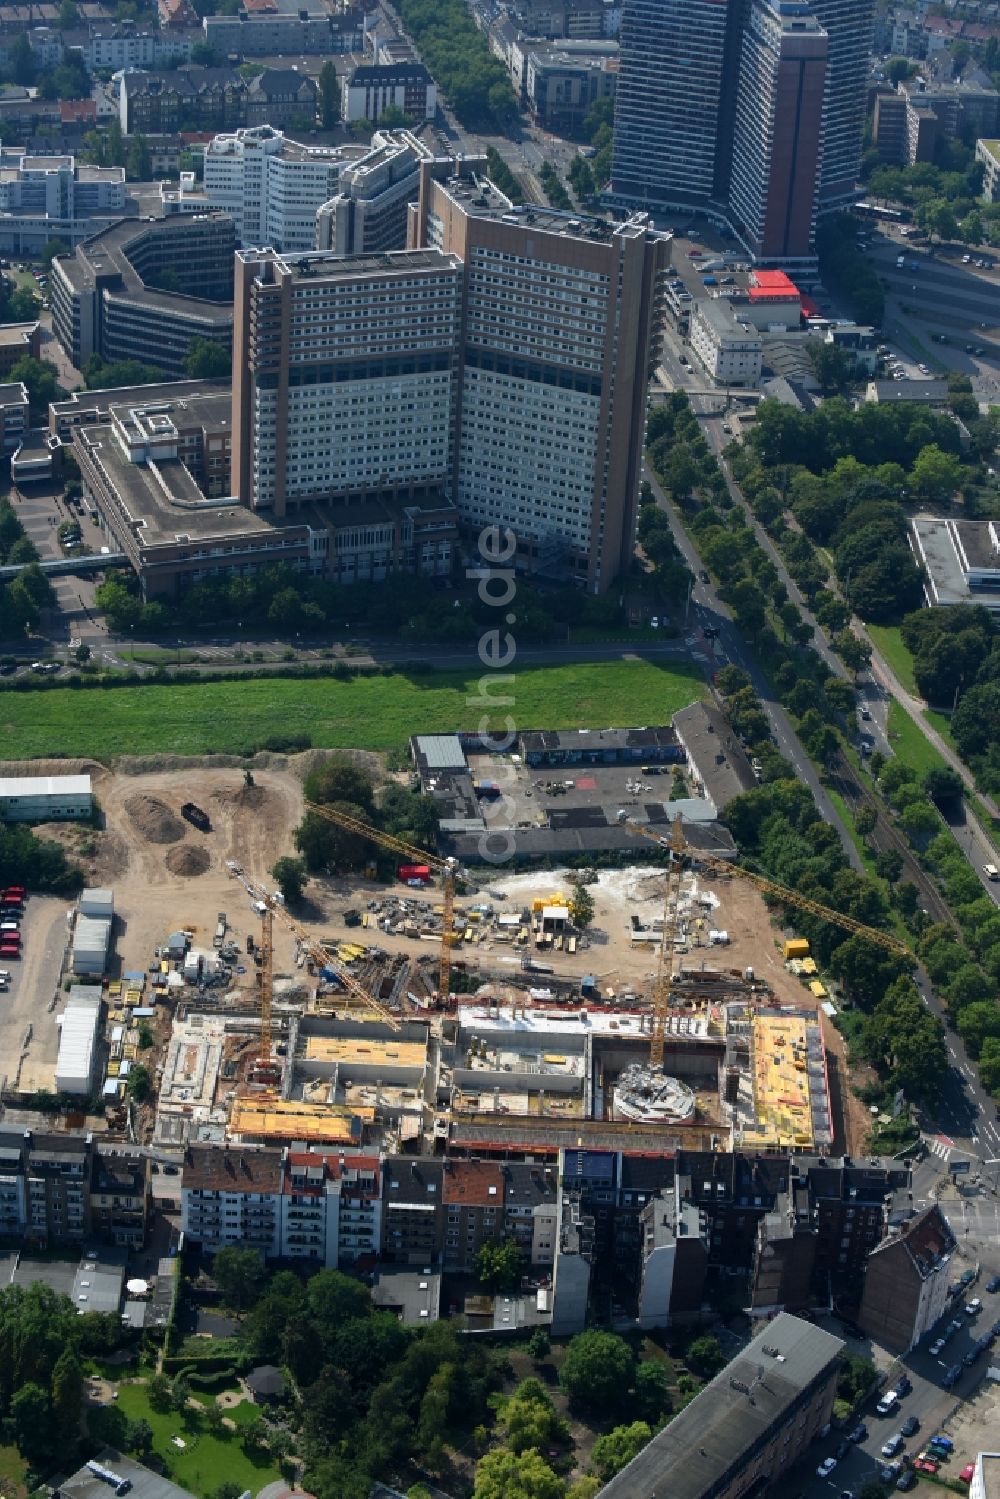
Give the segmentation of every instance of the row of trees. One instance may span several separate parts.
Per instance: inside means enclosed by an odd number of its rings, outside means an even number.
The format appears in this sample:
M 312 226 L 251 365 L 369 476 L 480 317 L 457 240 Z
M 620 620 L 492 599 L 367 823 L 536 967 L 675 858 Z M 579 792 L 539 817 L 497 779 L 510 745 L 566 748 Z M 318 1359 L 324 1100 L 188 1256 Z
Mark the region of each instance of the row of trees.
M 919 690 L 931 702 L 947 708 L 954 706 L 950 727 L 958 752 L 974 771 L 980 786 L 993 793 L 1000 791 L 1000 631 L 989 613 L 982 606 L 963 605 L 948 609 L 922 610 L 906 616 L 901 623 L 902 639 L 913 655 L 914 673 Z
M 109 627 L 116 633 L 154 634 L 166 631 L 252 626 L 258 632 L 269 629 L 282 636 L 342 629 L 351 633 L 398 637 L 416 642 L 478 639 L 486 626 L 495 624 L 495 606 L 481 598 L 474 582 L 448 595 L 428 585 L 427 579 L 399 576 L 361 588 L 339 584 L 277 564 L 251 578 L 233 577 L 189 588 L 179 600 L 154 600 L 144 604 L 132 574 L 111 572 L 97 593 L 97 604 L 107 615 Z M 586 597 L 571 587 L 540 589 L 518 582 L 518 640 L 528 644 L 566 638 L 567 628 L 582 625 L 616 627 L 625 621 L 617 596 Z
M 399 0 L 399 13 L 419 52 L 461 123 L 471 129 L 495 131 L 516 116 L 517 107 L 506 68 L 490 51 L 485 34 L 479 30 L 463 0 Z

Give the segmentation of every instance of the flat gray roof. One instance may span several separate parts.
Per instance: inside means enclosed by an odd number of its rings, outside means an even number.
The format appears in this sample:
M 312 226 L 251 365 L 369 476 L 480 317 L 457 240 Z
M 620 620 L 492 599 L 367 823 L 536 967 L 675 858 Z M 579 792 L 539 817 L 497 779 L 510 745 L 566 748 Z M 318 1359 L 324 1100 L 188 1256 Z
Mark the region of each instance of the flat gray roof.
M 161 1475 L 152 1471 L 112 1448 L 107 1448 L 98 1454 L 96 1463 L 130 1481 L 132 1499 L 193 1499 L 190 1494 Z M 108 1499 L 113 1492 L 107 1481 L 100 1478 L 85 1465 L 58 1486 L 66 1499 Z
M 967 574 L 956 544 L 955 521 L 919 513 L 910 520 L 911 533 L 917 560 L 923 564 L 927 577 L 926 591 L 929 602 L 942 606 L 964 603 L 979 603 L 995 614 L 1000 613 L 1000 588 L 970 588 Z M 962 522 L 961 538 L 968 557 L 971 542 L 975 558 L 979 557 L 983 548 L 969 537 L 970 527 L 988 527 L 988 522 Z
M 373 1302 L 377 1307 L 400 1311 L 403 1325 L 420 1326 L 438 1320 L 440 1309 L 441 1275 L 429 1270 L 421 1272 L 388 1266 L 380 1269 L 372 1293 Z
M 752 1445 L 767 1432 L 777 1431 L 785 1413 L 803 1391 L 837 1361 L 845 1346 L 842 1340 L 813 1324 L 782 1312 L 601 1491 L 602 1499 L 649 1499 L 670 1494 L 670 1499 L 698 1499 L 725 1484 L 726 1475 L 738 1469 Z
M 703 783 L 706 792 L 720 814 L 737 795 L 754 788 L 756 782 L 751 765 L 734 731 L 726 719 L 715 707 L 700 700 L 674 714 L 673 725 L 683 743 L 691 763 Z

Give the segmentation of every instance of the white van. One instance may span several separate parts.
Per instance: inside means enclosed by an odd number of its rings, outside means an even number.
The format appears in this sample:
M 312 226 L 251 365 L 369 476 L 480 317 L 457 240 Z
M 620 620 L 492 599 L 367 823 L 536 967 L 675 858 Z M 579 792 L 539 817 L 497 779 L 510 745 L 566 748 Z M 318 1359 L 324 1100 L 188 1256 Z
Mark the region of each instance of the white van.
M 995 881 L 1000 880 L 1000 868 L 996 865 L 992 863 L 987 863 L 983 868 L 983 872 L 990 881 Z

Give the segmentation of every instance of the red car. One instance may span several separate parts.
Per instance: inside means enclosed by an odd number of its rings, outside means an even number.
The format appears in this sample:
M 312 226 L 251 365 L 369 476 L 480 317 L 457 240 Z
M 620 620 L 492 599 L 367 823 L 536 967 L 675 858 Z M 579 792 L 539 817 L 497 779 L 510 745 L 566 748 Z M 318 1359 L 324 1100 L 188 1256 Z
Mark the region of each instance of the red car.
M 938 1471 L 938 1464 L 932 1460 L 927 1458 L 916 1458 L 913 1463 L 913 1470 L 934 1476 Z
M 975 1464 L 969 1463 L 961 1470 L 958 1476 L 961 1481 L 966 1483 L 970 1483 L 975 1471 Z

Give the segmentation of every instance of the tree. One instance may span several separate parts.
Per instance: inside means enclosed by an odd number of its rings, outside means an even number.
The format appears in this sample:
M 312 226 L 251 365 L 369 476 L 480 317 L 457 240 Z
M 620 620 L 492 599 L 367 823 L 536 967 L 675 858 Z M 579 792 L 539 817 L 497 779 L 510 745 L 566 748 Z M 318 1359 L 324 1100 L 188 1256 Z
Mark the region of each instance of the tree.
M 872 648 L 869 642 L 860 638 L 849 629 L 845 628 L 836 634 L 831 641 L 832 647 L 841 658 L 846 666 L 856 675 L 868 667 L 872 657 Z
M 133 1101 L 140 1104 L 144 1102 L 149 1098 L 151 1091 L 151 1077 L 148 1069 L 143 1064 L 133 1063 L 129 1071 L 127 1085 L 129 1094 Z
M 713 1335 L 704 1335 L 694 1340 L 689 1346 L 685 1355 L 685 1361 L 689 1367 L 702 1378 L 710 1379 L 725 1365 L 726 1359 L 718 1340 Z
M 310 873 L 329 873 L 341 869 L 351 869 L 363 864 L 373 848 L 369 839 L 360 834 L 344 829 L 313 811 L 307 811 L 302 821 L 293 832 L 293 842 Z M 351 802 L 336 801 L 330 803 L 330 810 L 341 813 L 360 823 L 370 823 L 371 819 L 366 809 Z
M 957 1028 L 962 1039 L 973 1058 L 979 1057 L 986 1039 L 1000 1040 L 1000 1008 L 994 1002 L 973 1002 L 960 1011 L 957 1021 Z
M 835 344 L 816 339 L 810 339 L 808 346 L 809 359 L 823 395 L 828 396 L 846 394 L 851 384 L 853 365 L 846 352 Z
M 59 398 L 60 392 L 57 367 L 48 360 L 38 360 L 26 355 L 21 357 L 13 366 L 8 377 L 11 383 L 24 383 L 28 394 L 30 407 L 33 411 L 42 412 L 46 410 L 50 402 Z
M 932 443 L 922 449 L 912 467 L 910 477 L 911 486 L 918 498 L 926 504 L 939 505 L 948 502 L 962 483 L 962 464 L 954 454 L 944 452 L 937 444 Z
M 894 56 L 889 58 L 885 66 L 886 75 L 890 83 L 895 87 L 902 81 L 910 76 L 915 70 L 915 65 L 910 58 L 902 56 Z
M 333 129 L 340 117 L 340 90 L 335 67 L 331 60 L 327 60 L 323 65 L 318 75 L 319 109 L 321 123 L 325 130 Z
M 579 1334 L 570 1341 L 559 1375 L 559 1382 L 572 1404 L 585 1409 L 609 1411 L 619 1407 L 632 1383 L 634 1363 L 633 1351 L 624 1340 L 614 1334 L 598 1331 L 588 1331 Z
M 77 1446 L 80 1430 L 81 1404 L 84 1385 L 84 1371 L 74 1347 L 70 1346 L 63 1349 L 53 1369 L 51 1381 L 51 1408 L 55 1434 L 60 1444 L 72 1450 Z
M 601 1480 L 606 1483 L 631 1462 L 652 1438 L 652 1430 L 645 1421 L 636 1421 L 629 1425 L 618 1425 L 595 1441 L 591 1455 L 593 1464 Z
M 307 871 L 303 860 L 288 856 L 284 856 L 277 861 L 270 871 L 286 903 L 294 904 L 300 900 L 307 880 Z
M 252 1306 L 260 1296 L 266 1279 L 266 1271 L 262 1257 L 257 1249 L 230 1247 L 226 1246 L 217 1252 L 213 1264 L 213 1278 L 226 1304 L 241 1309 Z
M 144 1418 L 139 1418 L 128 1422 L 126 1431 L 125 1444 L 128 1449 L 142 1457 L 148 1456 L 152 1450 L 153 1438 L 153 1431 L 149 1422 Z
M 126 173 L 129 178 L 138 181 L 148 181 L 152 174 L 152 159 L 148 144 L 144 135 L 139 132 L 130 137 L 126 158 Z
M 962 779 L 954 769 L 946 765 L 932 767 L 925 772 L 923 779 L 923 786 L 927 795 L 935 802 L 950 802 L 958 800 L 964 795 L 965 788 Z
M 636 1371 L 633 1394 L 630 1403 L 633 1413 L 639 1418 L 655 1425 L 670 1408 L 671 1403 L 666 1383 L 666 1373 L 664 1365 L 657 1361 L 650 1360 L 641 1364 Z
M 570 901 L 569 910 L 571 921 L 578 930 L 584 930 L 592 923 L 595 913 L 595 906 L 593 898 L 586 886 L 578 882 L 573 884 L 573 891 Z
M 185 372 L 188 377 L 194 379 L 228 379 L 232 372 L 232 355 L 230 346 L 205 338 L 193 337 L 188 344 L 184 362 Z
M 171 1398 L 171 1388 L 169 1379 L 163 1373 L 156 1373 L 150 1379 L 147 1386 L 147 1392 L 151 1408 L 158 1413 L 164 1413 L 170 1408 Z
M 531 1377 L 522 1382 L 503 1406 L 500 1417 L 500 1423 L 506 1435 L 507 1446 L 516 1454 L 532 1448 L 541 1450 L 564 1438 L 567 1434 L 564 1425 L 557 1416 L 551 1399 L 538 1379 Z
M 531 1449 L 520 1454 L 503 1449 L 496 1449 L 482 1458 L 477 1466 L 473 1499 L 565 1499 L 565 1483 L 545 1461 L 537 1450 Z
M 547 1358 L 551 1349 L 551 1344 L 549 1336 L 544 1328 L 538 1327 L 533 1333 L 527 1342 L 527 1351 L 533 1362 L 537 1363 Z
M 332 803 L 349 802 L 354 803 L 370 812 L 374 810 L 375 786 L 369 772 L 346 755 L 331 755 L 316 769 L 307 776 L 304 785 L 304 796 L 307 801 L 318 803 Z
M 474 1272 L 482 1284 L 491 1291 L 516 1289 L 519 1285 L 524 1271 L 524 1258 L 520 1247 L 515 1240 L 485 1242 L 474 1257 Z
M 41 1463 L 52 1456 L 52 1443 L 51 1407 L 48 1393 L 38 1384 L 29 1381 L 15 1393 L 10 1403 L 10 1415 L 15 1441 L 20 1452 L 30 1463 Z

